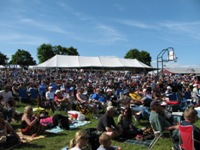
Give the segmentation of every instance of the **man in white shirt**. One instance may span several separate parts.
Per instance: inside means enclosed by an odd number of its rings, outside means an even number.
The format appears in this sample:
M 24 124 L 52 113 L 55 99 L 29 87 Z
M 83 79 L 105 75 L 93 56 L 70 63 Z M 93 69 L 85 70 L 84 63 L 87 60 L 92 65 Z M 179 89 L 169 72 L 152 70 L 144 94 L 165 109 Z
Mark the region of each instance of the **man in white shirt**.
M 49 85 L 48 90 L 45 94 L 46 99 L 47 103 L 50 105 L 50 109 L 51 107 L 53 114 L 54 112 L 54 93 L 53 88 L 54 87 L 50 86 Z

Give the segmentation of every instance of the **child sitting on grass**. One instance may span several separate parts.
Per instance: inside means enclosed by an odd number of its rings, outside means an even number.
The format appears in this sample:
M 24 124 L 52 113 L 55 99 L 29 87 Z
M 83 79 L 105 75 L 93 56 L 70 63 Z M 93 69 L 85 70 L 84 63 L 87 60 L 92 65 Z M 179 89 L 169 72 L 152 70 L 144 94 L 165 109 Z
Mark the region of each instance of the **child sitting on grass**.
M 99 141 L 100 145 L 97 150 L 122 150 L 121 147 L 113 146 L 111 144 L 111 137 L 104 132 L 104 133 L 101 134 L 99 138 Z

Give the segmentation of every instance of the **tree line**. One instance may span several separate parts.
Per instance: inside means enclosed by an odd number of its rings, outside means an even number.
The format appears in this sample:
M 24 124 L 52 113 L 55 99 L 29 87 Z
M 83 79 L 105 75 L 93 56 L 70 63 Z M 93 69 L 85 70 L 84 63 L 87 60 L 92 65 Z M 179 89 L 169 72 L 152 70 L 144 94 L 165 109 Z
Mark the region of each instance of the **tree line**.
M 38 47 L 37 50 L 37 57 L 40 65 L 40 63 L 42 63 L 56 55 L 70 55 L 79 56 L 77 49 L 71 46 L 72 47 L 67 48 L 60 45 L 53 46 L 50 44 L 46 44 L 44 43 Z M 2 66 L 9 65 L 18 65 L 22 67 L 27 67 L 31 65 L 35 65 L 37 64 L 29 52 L 29 51 L 21 49 L 18 49 L 11 57 L 10 61 L 6 54 L 3 54 L 0 50 L 0 65 L 4 65 Z M 151 66 L 151 58 L 150 54 L 146 51 L 142 50 L 140 51 L 137 49 L 131 49 L 125 54 L 124 58 L 129 59 L 136 59 L 142 62 L 147 65 Z

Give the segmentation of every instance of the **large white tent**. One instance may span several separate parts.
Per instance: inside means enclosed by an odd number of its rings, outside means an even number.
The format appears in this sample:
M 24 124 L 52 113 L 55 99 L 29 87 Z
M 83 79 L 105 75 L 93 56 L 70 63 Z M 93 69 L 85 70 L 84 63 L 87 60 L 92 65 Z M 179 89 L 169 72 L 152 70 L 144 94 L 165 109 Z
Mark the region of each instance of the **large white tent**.
M 114 57 L 106 57 L 108 56 L 102 57 L 104 56 L 96 57 L 92 57 L 78 56 L 60 55 L 55 55 L 55 56 L 44 62 L 33 67 L 36 68 L 87 68 L 85 67 L 93 68 L 91 67 L 100 68 L 134 68 L 153 69 L 153 68 L 141 62 L 136 59 L 126 59 Z

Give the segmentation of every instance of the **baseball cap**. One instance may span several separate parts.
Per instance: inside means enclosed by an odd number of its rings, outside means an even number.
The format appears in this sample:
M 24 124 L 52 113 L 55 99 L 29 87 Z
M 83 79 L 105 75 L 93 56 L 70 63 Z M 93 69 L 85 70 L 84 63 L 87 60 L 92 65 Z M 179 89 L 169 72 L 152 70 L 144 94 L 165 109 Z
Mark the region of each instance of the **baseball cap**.
M 50 86 L 47 88 L 51 89 L 54 87 Z
M 62 91 L 63 91 L 67 90 L 64 88 L 59 89 Z
M 172 89 L 171 86 L 167 86 L 167 89 Z
M 107 89 L 106 92 L 112 92 L 112 89 Z
M 60 90 L 56 90 L 55 94 L 60 93 L 58 92 L 62 92 Z

